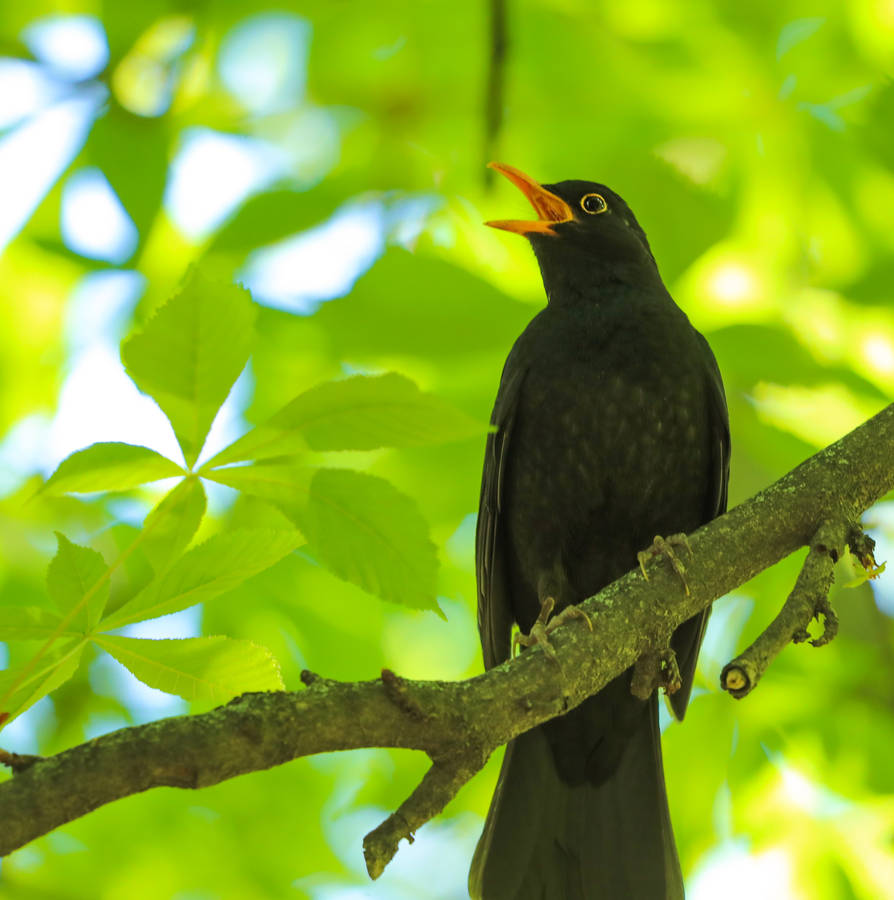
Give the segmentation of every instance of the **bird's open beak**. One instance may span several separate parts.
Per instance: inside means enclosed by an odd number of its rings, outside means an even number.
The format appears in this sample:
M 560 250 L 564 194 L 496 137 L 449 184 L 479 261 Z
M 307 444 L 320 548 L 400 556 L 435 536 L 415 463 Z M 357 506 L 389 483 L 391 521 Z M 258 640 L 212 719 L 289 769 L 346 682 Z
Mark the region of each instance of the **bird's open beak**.
M 496 162 L 490 162 L 488 166 L 505 176 L 522 191 L 534 208 L 538 216 L 537 221 L 507 220 L 487 221 L 486 225 L 524 235 L 532 233 L 555 234 L 552 226 L 558 223 L 571 221 L 573 217 L 573 210 L 564 200 L 544 188 L 530 177 L 514 167 Z

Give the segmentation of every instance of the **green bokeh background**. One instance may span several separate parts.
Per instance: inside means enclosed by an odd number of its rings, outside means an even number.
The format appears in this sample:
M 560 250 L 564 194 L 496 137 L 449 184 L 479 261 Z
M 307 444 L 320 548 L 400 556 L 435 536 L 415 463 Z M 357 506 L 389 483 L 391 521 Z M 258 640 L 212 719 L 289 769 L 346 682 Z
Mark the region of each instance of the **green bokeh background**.
M 28 59 L 22 30 L 51 13 L 97 16 L 109 40 L 110 62 L 98 77 L 110 94 L 81 151 L 0 258 L 0 440 L 28 415 L 55 412 L 66 369 L 66 308 L 81 279 L 109 266 L 70 251 L 59 236 L 62 190 L 68 176 L 89 165 L 102 169 L 139 231 L 139 247 L 123 266 L 147 278 L 134 322 L 165 300 L 193 260 L 225 279 L 236 277 L 252 252 L 325 221 L 347 202 L 382 206 L 388 246 L 349 293 L 300 315 L 265 306 L 260 313 L 246 421 L 259 421 L 305 388 L 345 372 L 398 370 L 478 419 L 487 419 L 507 348 L 544 300 L 535 263 L 523 241 L 480 227 L 484 219 L 519 215 L 525 204 L 509 184 L 484 180 L 487 152 L 548 182 L 581 177 L 607 182 L 627 199 L 646 230 L 668 287 L 714 348 L 728 389 L 733 445 L 730 504 L 737 504 L 888 403 L 894 388 L 894 86 L 894 6 L 889 0 L 710 2 L 531 0 L 510 1 L 502 127 L 486 151 L 484 101 L 490 56 L 489 7 L 482 2 L 229 2 L 48 3 L 0 3 L 0 55 Z M 697 895 L 829 900 L 894 898 L 894 591 L 888 574 L 876 585 L 834 590 L 842 633 L 828 648 L 789 647 L 750 698 L 737 704 L 718 689 L 719 668 L 766 625 L 794 582 L 799 559 L 790 559 L 718 602 L 687 720 L 665 730 L 665 756 L 671 806 L 684 872 Z M 496 757 L 374 885 L 362 870 L 361 836 L 410 792 L 426 767 L 419 754 L 373 750 L 308 759 L 194 793 L 161 789 L 108 806 L 18 851 L 0 864 L 1 898 L 461 898 L 468 863 L 500 762 Z M 465 678 L 479 671 L 472 544 L 483 438 L 434 447 L 350 455 L 348 463 L 383 476 L 417 500 L 441 557 L 438 595 L 447 620 L 384 603 L 339 580 L 300 551 L 202 610 L 202 632 L 257 640 L 278 656 L 287 686 L 297 690 L 303 666 L 338 679 L 372 678 L 384 665 L 412 678 Z M 161 201 L 183 131 L 196 126 L 262 139 L 286 153 L 289 175 L 248 199 L 213 233 L 197 241 L 180 232 Z M 121 500 L 28 499 L 39 482 L 37 473 L 0 498 L 0 598 L 41 603 L 54 529 L 106 549 L 121 537 Z M 293 56 L 287 103 L 266 113 L 250 109 L 220 79 L 220 47 L 268 13 L 304 27 L 306 60 Z M 85 665 L 29 722 L 34 748 L 50 754 L 110 728 L 147 718 L 116 686 L 116 669 Z M 249 501 L 217 507 L 215 528 L 268 515 Z M 874 536 L 894 547 L 894 513 L 889 503 L 867 514 Z M 147 489 L 129 497 L 145 511 L 159 495 Z M 844 562 L 838 584 L 854 578 Z

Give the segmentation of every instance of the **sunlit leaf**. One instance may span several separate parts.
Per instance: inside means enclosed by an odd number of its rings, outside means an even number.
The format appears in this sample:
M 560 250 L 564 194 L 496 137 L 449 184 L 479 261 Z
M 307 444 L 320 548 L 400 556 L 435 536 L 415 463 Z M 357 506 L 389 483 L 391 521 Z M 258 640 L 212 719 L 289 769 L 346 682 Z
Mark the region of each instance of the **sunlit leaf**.
M 39 700 L 57 688 L 73 676 L 78 667 L 86 639 L 78 637 L 56 646 L 44 653 L 36 663 L 30 662 L 16 668 L 0 672 L 0 717 L 7 714 L 2 720 L 3 724 L 15 718 Z
M 215 282 L 204 277 L 198 269 L 193 269 L 181 290 L 149 319 L 142 331 L 129 338 L 122 346 L 122 358 L 129 374 L 141 390 L 152 396 L 170 419 L 188 464 L 195 463 L 213 419 L 248 359 L 253 333 L 255 309 L 246 290 L 234 285 Z
M 171 613 L 213 598 L 233 588 L 246 579 L 262 571 L 299 546 L 303 539 L 296 531 L 254 530 L 242 529 L 216 535 L 189 551 L 160 576 L 101 623 L 101 629 L 108 630 L 126 624 Z
M 333 573 L 384 599 L 416 608 L 437 609 L 435 584 L 438 563 L 435 548 L 428 535 L 428 526 L 414 502 L 383 479 L 351 470 L 323 469 L 317 472 L 312 480 L 307 508 L 300 516 L 299 521 L 315 554 Z
M 147 640 L 100 634 L 94 639 L 96 644 L 104 649 L 142 681 L 152 687 L 193 701 L 200 700 L 224 702 L 245 691 L 281 690 L 284 686 L 277 661 L 267 649 L 253 642 L 218 636 L 173 640 Z
M 201 472 L 204 476 L 211 467 L 249 460 L 262 460 L 280 457 L 293 457 L 305 452 L 309 449 L 306 439 L 300 431 L 289 431 L 274 427 L 267 422 L 254 428 L 225 448 L 202 467 Z
M 297 524 L 300 518 L 300 514 L 307 504 L 312 477 L 317 470 L 312 467 L 288 463 L 270 463 L 209 470 L 204 476 L 219 483 L 271 502 L 283 511 Z
M 0 608 L 0 641 L 42 639 L 47 638 L 54 633 L 62 620 L 58 614 L 39 607 L 29 607 L 5 606 Z
M 126 490 L 144 483 L 184 474 L 182 468 L 169 459 L 146 447 L 114 442 L 105 442 L 94 444 L 67 457 L 59 466 L 41 490 L 52 493 L 75 492 L 114 491 Z
M 380 376 L 358 376 L 322 384 L 298 396 L 270 420 L 269 424 L 282 430 L 302 432 L 311 448 L 317 451 L 417 446 L 452 441 L 484 433 L 487 426 L 474 420 L 436 396 L 420 391 L 412 381 L 396 373 L 388 373 Z
M 409 447 L 453 441 L 484 433 L 487 425 L 476 421 L 437 396 L 420 391 L 412 381 L 395 372 L 377 376 L 357 376 L 324 383 L 299 395 L 271 418 L 236 441 L 209 462 L 209 466 L 251 459 L 262 459 L 296 454 L 308 447 L 315 451 L 373 449 L 383 447 Z
M 141 243 L 145 240 L 163 198 L 168 169 L 170 136 L 167 123 L 159 119 L 136 116 L 113 102 L 94 125 L 85 152 L 104 173 L 138 230 Z
M 74 626 L 85 631 L 92 629 L 101 616 L 109 596 L 109 581 L 106 564 L 101 554 L 89 548 L 72 543 L 62 534 L 57 531 L 58 550 L 47 571 L 47 590 L 63 616 L 77 610 L 71 621 Z
M 865 569 L 859 566 L 855 566 L 855 574 L 852 579 L 844 583 L 843 587 L 848 588 L 856 588 L 868 581 L 876 579 L 884 573 L 887 567 L 887 562 L 883 562 L 879 564 Z
M 215 236 L 211 246 L 216 251 L 248 250 L 278 241 L 288 236 L 307 229 L 325 219 L 334 211 L 333 194 L 331 190 L 300 191 L 289 189 L 277 189 L 249 198 Z
M 185 549 L 196 532 L 205 512 L 206 502 L 204 487 L 199 479 L 191 477 L 184 480 L 165 496 L 147 516 L 143 525 L 143 550 L 156 572 L 162 571 Z
M 450 262 L 393 247 L 357 282 L 350 296 L 327 302 L 314 316 L 311 323 L 323 329 L 339 358 L 355 361 L 402 355 L 418 356 L 430 360 L 464 358 L 502 346 L 504 353 L 531 318 L 532 306 L 512 299 L 485 280 Z

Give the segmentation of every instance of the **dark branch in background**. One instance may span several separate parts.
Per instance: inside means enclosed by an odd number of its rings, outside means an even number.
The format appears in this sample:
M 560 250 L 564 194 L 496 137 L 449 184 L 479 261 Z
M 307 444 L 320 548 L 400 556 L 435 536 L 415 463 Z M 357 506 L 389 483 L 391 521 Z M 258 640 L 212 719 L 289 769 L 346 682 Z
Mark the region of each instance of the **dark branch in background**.
M 720 597 L 807 543 L 812 549 L 789 603 L 798 607 L 801 626 L 791 624 L 766 640 L 776 649 L 802 632 L 817 611 L 830 620 L 826 599 L 833 557 L 848 543 L 864 566 L 872 566 L 870 542 L 852 525 L 869 506 L 894 487 L 894 403 L 858 429 L 797 467 L 774 485 L 693 534 L 685 575 L 689 593 L 664 558 L 649 563 L 647 582 L 637 568 L 580 606 L 593 626 L 583 617 L 571 618 L 551 635 L 554 658 L 536 647 L 478 677 L 458 682 L 408 681 L 387 670 L 376 682 L 339 683 L 304 672 L 305 691 L 246 694 L 207 714 L 168 719 L 111 733 L 51 757 L 13 766 L 15 775 L 0 786 L 0 854 L 4 855 L 63 824 L 112 801 L 156 786 L 198 788 L 315 753 L 366 747 L 400 747 L 425 751 L 433 764 L 420 785 L 392 816 L 365 838 L 364 847 L 368 870 L 376 878 L 395 853 L 400 841 L 438 813 L 483 765 L 493 749 L 523 732 L 577 705 L 647 653 L 655 660 L 640 667 L 645 680 L 668 676 L 667 642 L 675 627 Z
M 485 165 L 497 156 L 497 145 L 503 119 L 505 71 L 505 64 L 508 41 L 507 10 L 507 0 L 489 0 L 490 22 L 490 49 L 485 98 L 485 114 L 483 152 Z M 489 187 L 492 183 L 494 174 L 491 169 L 484 168 L 485 185 Z

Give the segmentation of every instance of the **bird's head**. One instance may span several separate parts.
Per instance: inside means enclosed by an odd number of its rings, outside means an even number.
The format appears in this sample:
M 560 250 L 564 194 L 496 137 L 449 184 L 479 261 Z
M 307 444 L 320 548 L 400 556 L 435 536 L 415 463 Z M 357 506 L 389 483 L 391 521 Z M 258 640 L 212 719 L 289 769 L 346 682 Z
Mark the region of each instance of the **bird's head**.
M 595 282 L 607 275 L 616 277 L 628 272 L 657 271 L 646 236 L 626 202 L 607 186 L 593 182 L 572 180 L 551 184 L 541 184 L 514 167 L 493 161 L 489 166 L 502 174 L 520 189 L 532 205 L 537 215 L 537 220 L 499 220 L 486 222 L 489 226 L 523 235 L 529 239 L 538 258 L 548 291 L 557 271 L 582 275 L 588 272 Z

